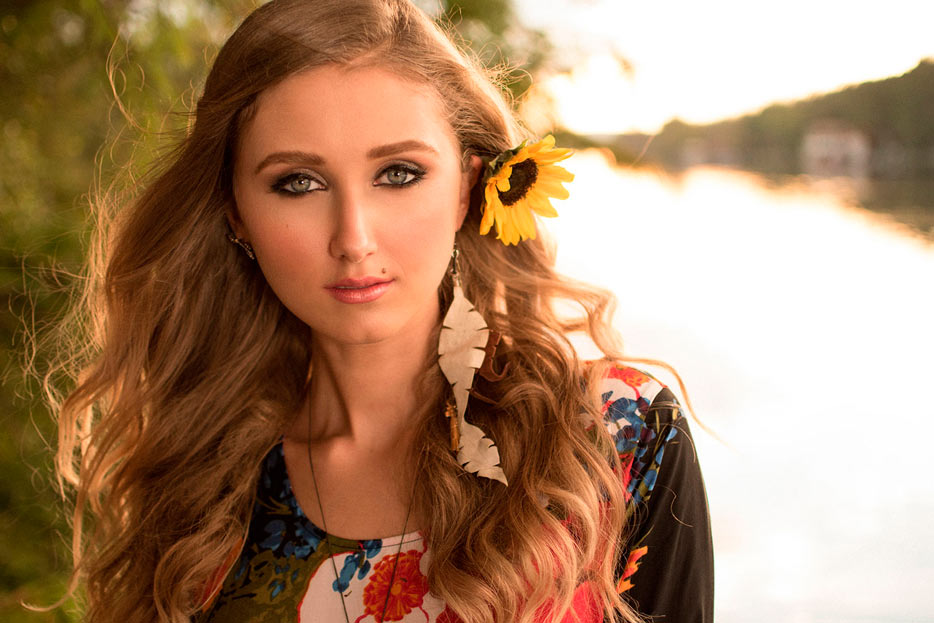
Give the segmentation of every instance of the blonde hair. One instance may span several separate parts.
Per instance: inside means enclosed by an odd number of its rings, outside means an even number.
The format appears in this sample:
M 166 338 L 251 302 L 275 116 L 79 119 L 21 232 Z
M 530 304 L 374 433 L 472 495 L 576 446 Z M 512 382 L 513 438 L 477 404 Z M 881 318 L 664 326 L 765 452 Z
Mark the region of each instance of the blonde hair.
M 471 154 L 489 158 L 526 137 L 499 90 L 485 72 L 407 0 L 273 0 L 250 15 L 224 45 L 212 66 L 189 133 L 151 175 L 142 192 L 109 222 L 107 215 L 120 196 L 105 197 L 95 204 L 102 218 L 85 293 L 75 314 L 87 343 L 68 359 L 75 386 L 58 406 L 60 417 L 58 473 L 75 491 L 73 550 L 75 583 L 84 583 L 88 622 L 183 621 L 201 606 L 203 587 L 238 547 L 246 528 L 261 462 L 303 400 L 307 386 L 309 330 L 277 300 L 258 268 L 226 240 L 225 210 L 234 206 L 231 179 L 238 138 L 259 93 L 297 72 L 330 63 L 376 65 L 437 90 L 466 162 Z M 544 607 L 557 614 L 569 610 L 576 587 L 589 581 L 607 616 L 637 620 L 616 592 L 613 575 L 624 527 L 625 507 L 616 454 L 603 426 L 594 387 L 606 364 L 584 368 L 566 337 L 572 331 L 585 331 L 609 358 L 621 358 L 618 341 L 608 322 L 615 304 L 611 294 L 556 275 L 553 251 L 541 238 L 508 248 L 491 236 L 480 236 L 477 192 L 457 239 L 465 291 L 492 328 L 504 334 L 496 361 L 510 365 L 506 379 L 477 387 L 494 405 L 473 399 L 470 418 L 496 440 L 510 487 L 464 474 L 449 450 L 447 426 L 441 414 L 446 387 L 434 361 L 427 382 L 437 407 L 420 423 L 416 464 L 424 470 L 413 506 L 433 555 L 428 572 L 430 587 L 465 623 L 529 621 Z M 574 301 L 581 311 L 577 318 L 558 317 L 555 302 Z M 443 311 L 450 302 L 452 287 L 449 275 L 438 288 Z

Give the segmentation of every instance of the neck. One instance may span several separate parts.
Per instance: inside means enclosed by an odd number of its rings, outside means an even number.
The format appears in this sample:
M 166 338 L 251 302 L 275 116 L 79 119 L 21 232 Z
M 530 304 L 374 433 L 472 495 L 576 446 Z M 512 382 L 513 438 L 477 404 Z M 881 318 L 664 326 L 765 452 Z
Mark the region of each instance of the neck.
M 437 349 L 437 329 L 430 324 L 418 330 L 375 343 L 346 345 L 324 340 L 314 340 L 312 345 L 311 380 L 305 411 L 295 421 L 292 438 L 307 438 L 309 429 L 306 418 L 311 417 L 310 427 L 311 443 L 347 442 L 374 450 L 408 443 L 420 413 L 431 403 L 426 377 L 426 364 Z

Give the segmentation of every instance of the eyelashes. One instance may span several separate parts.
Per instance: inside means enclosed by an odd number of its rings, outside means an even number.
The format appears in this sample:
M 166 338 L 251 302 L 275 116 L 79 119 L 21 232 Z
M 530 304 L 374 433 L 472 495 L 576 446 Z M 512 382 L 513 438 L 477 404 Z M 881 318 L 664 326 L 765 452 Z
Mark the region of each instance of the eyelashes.
M 394 163 L 381 170 L 372 185 L 395 189 L 400 189 L 412 186 L 419 183 L 426 175 L 425 169 L 411 163 Z M 309 173 L 295 172 L 280 177 L 272 184 L 271 189 L 275 192 L 284 196 L 293 197 L 299 197 L 318 190 L 326 190 L 327 185 L 316 176 Z
M 416 184 L 421 181 L 425 174 L 425 170 L 412 164 L 402 163 L 391 165 L 382 171 L 376 180 L 386 179 L 386 183 L 374 185 L 382 185 L 399 188 Z M 403 176 L 401 182 L 399 177 L 400 173 Z

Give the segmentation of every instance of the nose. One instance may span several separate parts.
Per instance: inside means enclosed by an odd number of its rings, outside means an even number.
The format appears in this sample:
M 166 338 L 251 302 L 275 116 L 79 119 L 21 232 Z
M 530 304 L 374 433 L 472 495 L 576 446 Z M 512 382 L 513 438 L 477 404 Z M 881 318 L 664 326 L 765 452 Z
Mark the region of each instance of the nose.
M 333 258 L 348 261 L 355 264 L 361 262 L 368 256 L 377 251 L 367 207 L 361 197 L 352 192 L 336 192 L 334 209 L 335 215 L 335 226 L 329 244 L 329 251 Z

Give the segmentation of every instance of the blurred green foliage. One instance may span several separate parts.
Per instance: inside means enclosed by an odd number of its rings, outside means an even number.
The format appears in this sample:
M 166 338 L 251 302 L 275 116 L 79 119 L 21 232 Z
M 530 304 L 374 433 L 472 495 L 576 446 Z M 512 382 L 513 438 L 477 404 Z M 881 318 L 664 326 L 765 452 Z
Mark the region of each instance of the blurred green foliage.
M 100 169 L 105 180 L 123 161 L 135 142 L 117 140 L 119 133 L 141 139 L 139 148 L 154 147 L 167 110 L 179 108 L 179 96 L 204 75 L 203 49 L 209 49 L 232 27 L 237 16 L 237 3 L 205 4 L 196 11 L 167 13 L 143 2 L 49 1 L 13 3 L 0 12 L 0 80 L 6 92 L 0 100 L 0 323 L 0 370 L 4 382 L 0 391 L 0 416 L 5 434 L 0 439 L 0 575 L 0 621 L 70 620 L 68 608 L 40 615 L 23 610 L 18 602 L 51 604 L 62 594 L 67 576 L 67 521 L 51 480 L 54 422 L 41 400 L 38 383 L 22 371 L 28 344 L 25 329 L 42 331 L 60 315 L 68 300 L 69 275 L 80 274 L 87 237 L 87 194 Z M 126 134 L 127 124 L 117 111 L 107 75 L 107 57 L 115 62 L 115 87 L 144 130 Z M 37 352 L 36 368 L 41 373 L 50 351 Z
M 68 304 L 70 290 L 81 271 L 89 233 L 88 194 L 97 179 L 105 185 L 132 156 L 134 167 L 142 167 L 166 146 L 166 137 L 187 124 L 187 114 L 219 46 L 257 2 L 249 0 L 106 0 L 13 0 L 0 7 L 0 135 L 0 379 L 0 416 L 4 433 L 0 440 L 0 617 L 6 623 L 78 620 L 68 607 L 48 613 L 33 613 L 20 608 L 20 601 L 49 605 L 63 594 L 69 567 L 67 520 L 52 479 L 53 418 L 42 401 L 37 380 L 23 371 L 31 333 L 43 334 Z M 437 19 L 452 23 L 467 43 L 492 65 L 509 61 L 518 66 L 510 72 L 511 88 L 517 95 L 528 87 L 530 76 L 551 52 L 544 35 L 518 24 L 510 0 L 463 0 L 444 4 L 420 2 L 441 8 Z M 39 374 L 46 368 L 50 350 L 44 346 L 33 357 Z
M 453 24 L 458 34 L 488 67 L 507 66 L 506 76 L 508 88 L 517 99 L 531 86 L 533 74 L 550 59 L 555 50 L 543 32 L 525 27 L 517 18 L 511 0 L 461 0 L 445 3 L 446 7 L 437 20 L 443 24 Z

